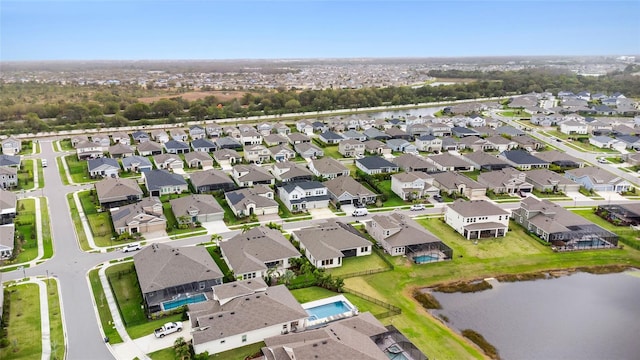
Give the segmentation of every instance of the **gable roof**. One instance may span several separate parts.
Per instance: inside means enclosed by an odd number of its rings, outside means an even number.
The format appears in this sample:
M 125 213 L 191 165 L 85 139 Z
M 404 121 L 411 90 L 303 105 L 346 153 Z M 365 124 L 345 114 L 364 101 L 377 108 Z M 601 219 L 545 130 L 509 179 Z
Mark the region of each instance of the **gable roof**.
M 384 238 L 387 243 L 393 247 L 423 244 L 440 242 L 442 241 L 408 216 L 397 213 L 390 213 L 392 214 L 374 215 L 371 219 L 383 229 L 399 229 L 399 232 L 397 232 Z
M 347 193 L 354 197 L 363 196 L 370 197 L 368 196 L 373 196 L 377 195 L 350 176 L 339 176 L 335 178 L 322 183 L 327 187 L 328 191 L 332 193 L 336 198 L 339 197 L 346 192 Z
M 118 178 L 106 177 L 106 178 L 96 183 L 95 184 L 96 191 L 99 201 L 110 198 L 132 196 L 142 196 L 143 193 L 136 180 L 132 179 Z
M 477 200 L 467 201 L 459 199 L 447 205 L 447 207 L 464 217 L 486 216 L 505 215 L 510 215 L 510 212 L 505 210 L 494 204 L 488 201 L 484 200 Z
M 326 174 L 341 173 L 348 170 L 342 163 L 332 158 L 328 157 L 323 157 L 325 158 L 315 159 L 311 161 L 315 170 L 322 174 Z
M 313 227 L 294 231 L 293 233 L 316 260 L 325 260 L 344 256 L 342 251 L 367 246 L 372 246 L 371 242 L 351 231 L 345 229 L 343 226 L 352 226 L 348 224 L 342 224 L 334 220 L 328 220 L 327 222 L 319 224 Z
M 90 159 L 87 161 L 88 165 L 88 169 L 90 172 L 100 167 L 110 167 L 118 169 L 121 169 L 117 160 L 112 158 L 97 158 L 95 159 Z
M 152 141 L 147 141 L 139 144 L 137 147 L 138 152 L 162 151 L 162 145 L 159 143 Z
M 189 149 L 189 145 L 187 143 L 180 141 L 174 140 L 170 140 L 164 143 L 165 148 L 170 149 Z
M 196 149 L 199 148 L 217 148 L 217 145 L 213 142 L 205 138 L 198 138 L 200 139 L 193 140 L 191 143 L 192 148 Z
M 142 294 L 161 290 L 167 288 L 189 283 L 222 278 L 222 272 L 204 247 L 195 246 L 191 247 L 174 248 L 162 243 L 155 243 L 144 248 L 133 256 L 134 264 Z
M 245 188 L 233 191 L 226 192 L 225 197 L 232 206 L 237 207 L 240 203 L 244 207 L 249 203 L 255 204 L 257 208 L 265 207 L 278 206 L 278 203 L 274 200 L 261 195 L 271 192 L 273 192 L 270 188 L 264 185 L 258 185 L 251 188 Z
M 611 173 L 598 167 L 588 166 L 584 166 L 586 167 L 566 171 L 565 173 L 573 176 L 577 178 L 584 177 L 589 177 L 594 184 L 610 184 L 619 182 L 626 181 L 618 176 Z
M 183 216 L 191 216 L 190 212 L 196 212 L 200 215 L 207 214 L 214 214 L 225 213 L 222 208 L 212 195 L 200 194 L 192 194 L 190 195 L 170 200 L 171 208 L 176 218 L 179 218 Z
M 366 168 L 371 170 L 372 169 L 395 168 L 399 167 L 397 165 L 381 157 L 377 156 L 368 156 L 360 159 L 356 159 L 356 162 L 359 163 Z
M 550 170 L 546 169 L 534 169 L 534 170 L 525 171 L 526 177 L 529 181 L 535 182 L 539 184 L 548 184 L 569 185 L 573 185 L 577 183 Z
M 535 153 L 536 157 L 548 162 L 552 163 L 557 162 L 573 162 L 579 164 L 583 162 L 583 160 L 577 158 L 570 155 L 565 152 L 563 152 L 556 150 L 552 150 L 548 151 L 544 151 Z
M 0 210 L 7 209 L 15 209 L 17 204 L 17 197 L 15 193 L 2 189 L 0 189 Z
M 472 189 L 485 189 L 487 187 L 467 177 L 456 172 L 447 171 L 443 172 L 431 174 L 435 180 L 442 186 L 448 189 L 457 189 L 459 184 L 463 184 L 468 187 Z
M 194 160 L 207 161 L 211 161 L 213 160 L 211 156 L 206 152 L 200 151 L 193 151 L 195 152 L 191 152 L 184 154 L 185 162 L 189 163 Z
M 0 157 L 0 166 L 15 166 L 20 164 L 20 158 L 19 156 L 15 156 L 3 154 L 1 154 Z
M 158 190 L 163 187 L 168 186 L 186 186 L 187 184 L 183 177 L 180 175 L 171 173 L 165 170 L 152 170 L 145 173 L 145 177 L 147 186 L 149 191 Z
M 512 166 L 504 160 L 497 157 L 497 156 L 493 155 L 480 151 L 474 151 L 476 152 L 467 153 L 463 155 L 467 160 L 474 164 L 478 166 L 489 165 L 499 165 Z
M 538 158 L 532 155 L 528 152 L 524 150 L 509 150 L 501 153 L 500 155 L 504 157 L 510 161 L 516 164 L 522 165 L 541 164 L 548 164 L 548 162 Z
M 197 188 L 201 186 L 207 185 L 218 184 L 227 184 L 229 183 L 235 185 L 232 179 L 224 172 L 220 170 L 216 169 L 210 169 L 208 170 L 198 171 L 190 174 L 190 179 L 193 185 Z

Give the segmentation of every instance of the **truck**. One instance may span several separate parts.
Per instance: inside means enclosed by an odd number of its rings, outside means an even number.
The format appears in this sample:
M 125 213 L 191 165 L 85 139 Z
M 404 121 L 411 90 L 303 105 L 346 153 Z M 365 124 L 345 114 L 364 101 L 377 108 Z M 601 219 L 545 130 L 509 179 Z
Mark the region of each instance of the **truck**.
M 368 215 L 368 210 L 365 208 L 357 208 L 353 211 L 352 216 L 355 217 L 364 216 Z
M 169 322 L 167 323 L 166 323 L 161 327 L 154 330 L 154 333 L 157 338 L 162 338 L 165 336 L 175 332 L 179 332 L 183 330 L 183 326 L 182 322 Z

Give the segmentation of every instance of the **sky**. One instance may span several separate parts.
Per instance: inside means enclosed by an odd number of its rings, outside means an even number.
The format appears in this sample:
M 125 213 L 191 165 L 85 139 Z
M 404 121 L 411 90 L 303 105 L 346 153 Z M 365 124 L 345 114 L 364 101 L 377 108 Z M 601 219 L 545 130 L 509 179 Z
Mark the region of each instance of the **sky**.
M 398 57 L 532 56 L 537 55 L 640 55 L 640 0 L 620 1 L 615 0 L 587 1 L 570 0 L 538 1 L 503 0 L 499 1 L 467 0 L 433 1 L 336 1 L 281 0 L 277 1 L 115 0 L 108 1 L 74 0 L 60 1 L 0 0 L 0 61 L 46 60 L 241 59 Z

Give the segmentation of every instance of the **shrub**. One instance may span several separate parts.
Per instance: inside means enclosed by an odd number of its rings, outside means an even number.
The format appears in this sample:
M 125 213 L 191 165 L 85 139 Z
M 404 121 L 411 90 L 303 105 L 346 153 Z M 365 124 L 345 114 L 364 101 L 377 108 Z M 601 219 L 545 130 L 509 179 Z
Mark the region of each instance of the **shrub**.
M 426 309 L 442 309 L 441 305 L 435 297 L 431 294 L 427 292 L 424 292 L 416 288 L 413 293 L 413 297 Z
M 499 359 L 498 350 L 491 344 L 480 334 L 473 330 L 469 329 L 464 329 L 466 330 L 462 330 L 462 335 L 470 340 L 480 347 L 484 351 L 486 355 L 493 359 Z

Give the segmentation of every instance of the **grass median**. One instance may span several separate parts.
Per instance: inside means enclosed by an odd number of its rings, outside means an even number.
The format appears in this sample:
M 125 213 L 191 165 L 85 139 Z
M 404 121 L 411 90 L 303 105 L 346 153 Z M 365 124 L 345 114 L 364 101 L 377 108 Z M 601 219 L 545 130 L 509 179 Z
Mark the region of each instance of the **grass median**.
M 109 342 L 112 344 L 122 343 L 123 341 L 113 324 L 113 320 L 99 276 L 99 269 L 93 269 L 88 274 L 96 307 L 104 334 L 104 336 L 109 338 Z
M 62 317 L 57 283 L 57 279 L 53 278 L 45 280 L 47 287 L 47 293 L 49 310 L 50 326 L 51 359 L 65 359 L 65 351 L 64 332 L 62 324 Z

